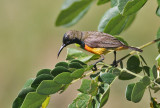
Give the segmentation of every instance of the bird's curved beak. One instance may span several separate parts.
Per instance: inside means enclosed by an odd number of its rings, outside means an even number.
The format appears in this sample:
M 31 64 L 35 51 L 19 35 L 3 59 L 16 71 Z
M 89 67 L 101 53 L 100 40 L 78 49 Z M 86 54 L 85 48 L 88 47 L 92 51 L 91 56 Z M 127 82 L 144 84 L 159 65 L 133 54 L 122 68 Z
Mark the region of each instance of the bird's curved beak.
M 66 44 L 63 44 L 59 50 L 57 57 L 58 58 L 60 54 L 63 49 L 63 48 L 67 46 Z

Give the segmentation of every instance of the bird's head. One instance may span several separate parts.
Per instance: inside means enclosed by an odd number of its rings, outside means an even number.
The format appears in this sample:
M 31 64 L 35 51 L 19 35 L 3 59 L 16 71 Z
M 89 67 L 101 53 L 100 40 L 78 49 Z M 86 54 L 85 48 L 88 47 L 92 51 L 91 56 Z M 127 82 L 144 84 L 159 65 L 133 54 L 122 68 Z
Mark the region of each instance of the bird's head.
M 59 48 L 58 56 L 58 58 L 60 54 L 64 47 L 66 47 L 66 46 L 71 44 L 76 43 L 80 44 L 81 42 L 79 38 L 78 39 L 79 35 L 78 36 L 79 32 L 80 31 L 71 30 L 67 32 L 66 32 L 63 37 L 63 42 L 62 40 L 63 43 L 60 49 Z

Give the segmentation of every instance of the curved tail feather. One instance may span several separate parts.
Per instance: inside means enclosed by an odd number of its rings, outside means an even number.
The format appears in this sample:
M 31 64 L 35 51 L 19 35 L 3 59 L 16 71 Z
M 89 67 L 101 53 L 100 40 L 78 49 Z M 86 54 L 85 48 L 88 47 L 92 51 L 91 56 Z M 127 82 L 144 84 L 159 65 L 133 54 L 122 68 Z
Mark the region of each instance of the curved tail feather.
M 140 49 L 135 47 L 127 46 L 129 49 L 134 50 L 139 52 L 143 52 L 144 51 Z

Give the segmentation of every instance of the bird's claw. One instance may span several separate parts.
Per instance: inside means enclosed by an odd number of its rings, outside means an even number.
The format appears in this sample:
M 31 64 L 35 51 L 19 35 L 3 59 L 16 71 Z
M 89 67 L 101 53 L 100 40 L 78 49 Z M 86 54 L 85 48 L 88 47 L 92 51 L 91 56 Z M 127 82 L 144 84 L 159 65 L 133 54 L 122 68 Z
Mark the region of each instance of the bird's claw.
M 92 71 L 97 71 L 97 65 L 96 67 L 97 63 L 102 62 L 104 61 L 102 60 L 98 60 L 100 61 L 95 62 L 93 65 Z
M 119 66 L 118 65 L 116 61 L 112 61 L 114 62 L 110 65 L 112 66 L 115 67 Z
M 97 71 L 97 67 L 95 63 L 92 68 L 92 71 Z

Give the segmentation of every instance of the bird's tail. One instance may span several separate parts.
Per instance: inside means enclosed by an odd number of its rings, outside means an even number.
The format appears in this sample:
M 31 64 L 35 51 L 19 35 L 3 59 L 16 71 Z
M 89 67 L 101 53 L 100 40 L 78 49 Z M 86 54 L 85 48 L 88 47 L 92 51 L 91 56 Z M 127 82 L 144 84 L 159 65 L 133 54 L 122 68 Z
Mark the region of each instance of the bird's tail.
M 140 49 L 135 47 L 127 46 L 129 49 L 134 50 L 139 52 L 143 52 L 144 51 Z

